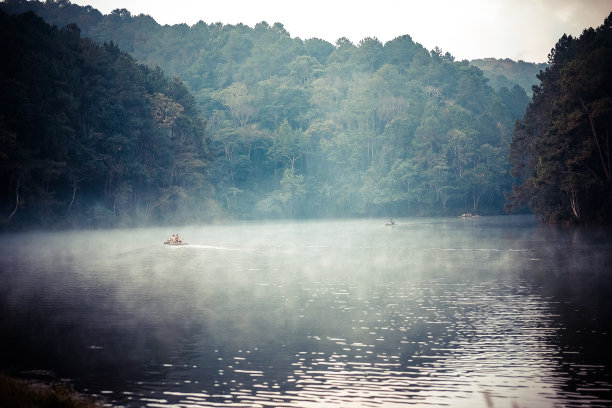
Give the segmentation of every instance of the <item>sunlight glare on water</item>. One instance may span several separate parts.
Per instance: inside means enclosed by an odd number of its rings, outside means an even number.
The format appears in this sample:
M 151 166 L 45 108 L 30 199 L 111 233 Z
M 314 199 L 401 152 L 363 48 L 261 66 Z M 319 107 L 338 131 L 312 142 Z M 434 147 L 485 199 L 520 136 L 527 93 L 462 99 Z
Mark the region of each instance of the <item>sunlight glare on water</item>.
M 174 231 L 155 229 L 134 231 L 76 232 L 60 240 L 55 234 L 20 234 L 2 243 L 12 249 L 3 256 L 1 274 L 7 284 L 0 291 L 4 316 L 2 352 L 3 369 L 48 369 L 72 381 L 77 388 L 102 396 L 113 405 L 161 407 L 250 406 L 296 407 L 425 405 L 463 407 L 486 406 L 605 406 L 611 403 L 610 352 L 603 347 L 610 340 L 609 319 L 599 311 L 611 303 L 603 294 L 611 285 L 604 254 L 609 252 L 609 233 L 584 234 L 538 226 L 530 217 L 484 217 L 480 219 L 404 219 L 390 229 L 373 220 L 259 223 L 181 228 L 181 235 L 190 245 L 182 247 L 165 247 L 160 243 Z

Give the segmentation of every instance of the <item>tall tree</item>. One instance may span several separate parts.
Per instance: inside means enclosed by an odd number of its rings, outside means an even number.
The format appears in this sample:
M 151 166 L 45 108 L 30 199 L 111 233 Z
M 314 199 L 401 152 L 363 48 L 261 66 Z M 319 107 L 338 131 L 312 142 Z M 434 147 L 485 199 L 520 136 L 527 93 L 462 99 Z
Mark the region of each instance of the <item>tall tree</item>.
M 612 222 L 612 141 L 611 137 L 612 117 L 612 75 L 609 69 L 612 62 L 612 12 L 599 28 L 585 30 L 578 39 L 563 35 L 549 57 L 549 67 L 539 77 L 541 84 L 534 91 L 534 97 L 523 120 L 516 125 L 510 158 L 513 164 L 513 175 L 519 178 L 519 184 L 508 197 L 508 211 L 520 205 L 529 205 L 538 216 L 547 222 Z

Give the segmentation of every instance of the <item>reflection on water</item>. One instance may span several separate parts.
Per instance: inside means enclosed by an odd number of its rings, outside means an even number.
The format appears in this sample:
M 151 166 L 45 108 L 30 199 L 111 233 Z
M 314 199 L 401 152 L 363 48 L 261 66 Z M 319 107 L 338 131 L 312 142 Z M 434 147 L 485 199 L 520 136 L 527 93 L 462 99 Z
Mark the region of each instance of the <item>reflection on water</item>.
M 4 251 L 0 265 L 0 369 L 13 373 L 47 369 L 118 406 L 288 406 L 295 407 L 427 405 L 486 406 L 607 406 L 612 403 L 612 353 L 610 349 L 611 235 L 606 229 L 561 229 L 540 226 L 526 216 L 470 219 L 404 219 L 391 229 L 376 221 L 279 223 L 194 227 L 178 231 L 191 245 L 184 247 L 165 247 L 160 243 L 173 232 L 159 229 L 86 233 L 5 235 L 0 243 Z

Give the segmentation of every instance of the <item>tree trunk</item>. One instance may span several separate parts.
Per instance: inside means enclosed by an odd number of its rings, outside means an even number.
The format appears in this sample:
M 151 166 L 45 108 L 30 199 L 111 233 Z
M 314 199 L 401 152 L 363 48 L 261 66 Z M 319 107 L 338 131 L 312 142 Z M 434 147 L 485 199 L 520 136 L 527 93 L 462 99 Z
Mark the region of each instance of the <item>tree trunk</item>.
M 571 205 L 572 212 L 576 218 L 576 220 L 580 220 L 580 214 L 578 201 L 576 195 L 576 190 L 572 188 L 569 193 L 570 203 L 570 207 Z
M 16 202 L 14 210 L 11 213 L 8 218 L 10 221 L 17 211 L 20 203 L 19 198 L 19 194 L 20 180 L 17 180 L 16 193 Z
M 601 164 L 607 181 L 610 181 L 611 177 L 610 158 L 604 158 L 604 154 L 601 147 L 597 134 L 595 127 L 594 120 L 590 110 L 586 105 L 583 99 L 580 98 L 582 104 L 583 110 L 587 113 L 591 129 L 592 134 L 597 148 Z
M 75 200 L 77 188 L 77 184 L 76 182 L 73 186 L 73 192 L 71 201 L 69 205 L 68 210 L 70 213 L 71 209 L 71 208 Z

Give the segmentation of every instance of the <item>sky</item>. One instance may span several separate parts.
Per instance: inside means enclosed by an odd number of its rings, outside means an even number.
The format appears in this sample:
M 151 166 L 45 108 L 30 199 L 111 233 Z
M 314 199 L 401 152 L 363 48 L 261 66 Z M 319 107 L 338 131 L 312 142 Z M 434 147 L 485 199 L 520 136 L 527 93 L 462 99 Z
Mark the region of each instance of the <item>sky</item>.
M 456 60 L 486 58 L 507 58 L 532 62 L 547 62 L 549 53 L 563 33 L 578 37 L 585 28 L 600 26 L 612 10 L 612 0 L 374 0 L 370 1 L 350 0 L 162 0 L 71 0 L 73 4 L 90 5 L 107 15 L 116 8 L 128 9 L 132 15 L 148 14 L 161 25 L 186 23 L 190 26 L 198 22 L 232 24 L 241 23 L 251 27 L 263 21 L 271 25 L 279 21 L 291 36 L 303 39 L 319 38 L 335 44 L 337 39 L 346 37 L 357 46 L 363 38 L 374 37 L 383 43 L 406 34 L 429 50 L 437 47 L 453 55 Z

